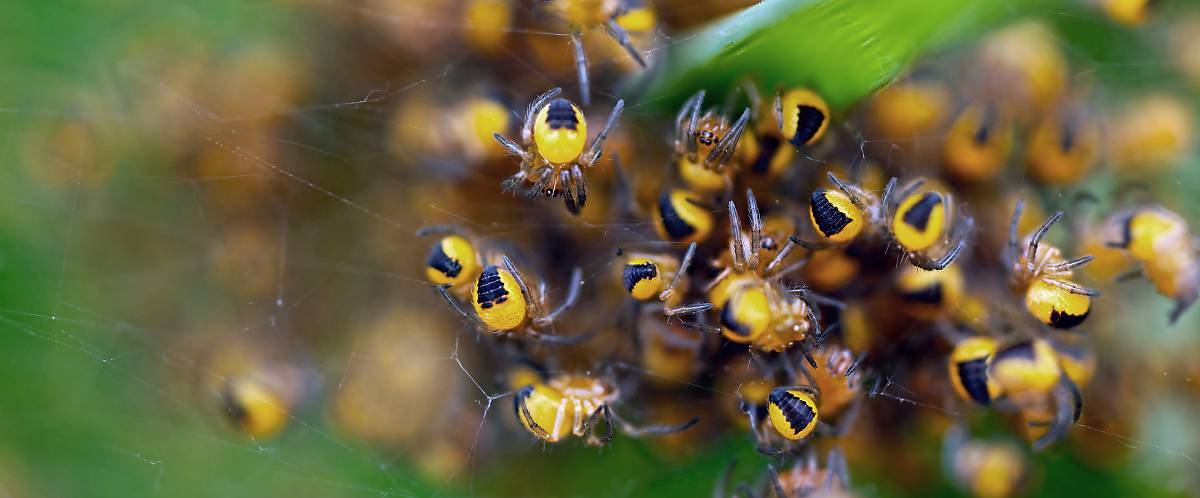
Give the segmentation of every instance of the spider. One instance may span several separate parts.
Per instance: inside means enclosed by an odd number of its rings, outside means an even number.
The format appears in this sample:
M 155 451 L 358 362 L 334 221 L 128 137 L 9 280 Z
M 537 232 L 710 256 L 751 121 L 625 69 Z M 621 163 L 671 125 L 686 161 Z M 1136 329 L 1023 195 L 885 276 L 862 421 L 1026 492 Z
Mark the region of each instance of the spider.
M 470 291 L 471 312 L 466 311 L 450 293 L 451 284 L 437 286 L 438 292 L 458 313 L 494 334 L 521 337 L 528 337 L 541 342 L 564 344 L 576 344 L 590 338 L 590 334 L 585 334 L 567 337 L 542 333 L 544 329 L 551 326 L 557 318 L 574 305 L 578 300 L 582 283 L 582 271 L 578 267 L 573 269 L 566 299 L 551 312 L 545 312 L 547 291 L 545 281 L 540 281 L 535 293 L 526 283 L 507 255 L 499 255 L 500 264 L 488 264 L 482 268 Z
M 517 390 L 514 400 L 514 413 L 528 431 L 543 441 L 555 443 L 570 436 L 583 437 L 588 445 L 604 445 L 613 439 L 614 425 L 631 437 L 670 434 L 688 429 L 700 421 L 698 416 L 680 424 L 638 427 L 623 419 L 612 407 L 620 401 L 620 392 L 615 384 L 602 378 L 581 374 L 559 374 L 544 382 L 535 382 Z M 596 434 L 597 423 L 602 421 L 606 427 L 604 434 Z
M 1033 450 L 1038 451 L 1065 437 L 1072 424 L 1078 421 L 1082 408 L 1082 395 L 1077 385 L 1064 370 L 1058 353 L 1048 341 L 1036 338 L 1017 342 L 995 352 L 987 371 L 988 378 L 994 380 L 1002 393 L 1002 398 L 993 401 L 1003 408 L 1015 409 L 1031 429 L 1045 428 L 1045 433 L 1033 441 Z
M 765 226 L 752 190 L 747 190 L 747 207 L 750 225 L 749 233 L 743 232 L 735 203 L 729 200 L 730 239 L 727 258 L 723 257 L 717 261 L 722 270 L 706 289 L 708 300 L 719 313 L 722 334 L 731 341 L 751 345 L 762 351 L 781 352 L 798 342 L 805 353 L 816 346 L 824 335 L 820 325 L 819 303 L 840 308 L 844 303 L 814 293 L 805 288 L 789 289 L 780 281 L 784 276 L 804 265 L 803 261 L 784 266 L 784 262 L 797 245 L 798 238 L 787 234 L 788 229 L 777 225 L 771 234 L 764 234 Z M 787 242 L 780 247 L 780 237 L 787 237 Z
M 550 197 L 562 196 L 567 209 L 577 215 L 586 203 L 587 190 L 583 170 L 593 167 L 602 154 L 602 145 L 621 115 L 624 105 L 623 99 L 617 101 L 600 133 L 587 146 L 587 122 L 582 110 L 569 100 L 558 97 L 562 88 L 554 88 L 537 97 L 527 108 L 521 132 L 521 145 L 498 133 L 492 135 L 507 151 L 521 159 L 519 171 L 503 182 L 504 191 L 518 191 L 528 198 L 542 195 Z
M 750 109 L 746 108 L 737 121 L 731 125 L 724 117 L 711 110 L 700 114 L 705 92 L 701 90 L 691 97 L 683 106 L 676 118 L 676 135 L 673 146 L 674 161 L 682 178 L 692 189 L 704 193 L 710 193 L 732 188 L 737 165 L 732 159 L 751 115 Z
M 697 242 L 691 242 L 681 259 L 677 260 L 667 255 L 647 253 L 631 253 L 627 255 L 622 271 L 622 284 L 627 293 L 636 300 L 643 302 L 656 298 L 662 302 L 663 313 L 668 316 L 674 316 L 681 313 L 694 313 L 708 310 L 712 305 L 696 305 L 680 306 L 684 294 L 674 292 L 677 287 L 687 288 L 687 278 L 685 274 L 694 256 L 697 246 Z
M 1066 260 L 1059 248 L 1046 244 L 1042 244 L 1042 240 L 1050 228 L 1065 214 L 1059 210 L 1023 240 L 1018 236 L 1018 224 L 1024 203 L 1019 200 L 1014 209 L 1010 227 L 1006 258 L 1009 262 L 1011 286 L 1017 291 L 1024 293 L 1026 310 L 1043 323 L 1059 329 L 1070 329 L 1082 323 L 1091 311 L 1091 297 L 1100 296 L 1099 291 L 1081 286 L 1070 280 L 1074 269 L 1092 261 L 1093 256 L 1087 255 L 1071 260 Z M 1023 242 L 1027 250 L 1021 251 L 1019 245 Z
M 862 392 L 860 378 L 856 373 L 860 359 L 851 360 L 848 350 L 837 350 L 823 356 L 822 366 L 814 366 L 811 372 L 801 363 L 798 372 L 786 354 L 781 357 L 781 362 L 793 384 L 773 388 L 767 397 L 765 418 L 761 416 L 761 409 L 741 400 L 741 407 L 749 420 L 751 433 L 756 443 L 756 450 L 765 455 L 776 456 L 795 451 L 800 443 L 816 432 L 837 437 L 846 433 L 857 418 L 862 398 L 856 396 Z M 835 427 L 820 419 L 836 414 L 848 406 Z M 783 438 L 783 447 L 776 447 L 772 441 Z M 824 396 L 818 389 L 824 385 L 830 389 Z M 801 375 L 805 378 L 806 384 L 795 384 Z M 821 367 L 829 371 L 814 374 Z M 768 423 L 760 424 L 760 417 Z M 852 402 L 857 397 L 858 401 Z
M 812 193 L 809 213 L 812 226 L 822 240 L 821 244 L 804 243 L 811 248 L 847 244 L 858 239 L 865 230 L 882 231 L 903 250 L 905 256 L 913 265 L 926 270 L 941 270 L 951 264 L 965 247 L 975 221 L 969 216 L 961 216 L 951 225 L 954 216 L 952 195 L 935 190 L 919 190 L 925 179 L 917 178 L 907 183 L 897 191 L 898 179 L 894 177 L 888 182 L 881 199 L 858 186 L 847 184 L 831 172 L 827 175 L 837 190 L 819 188 Z M 939 248 L 942 255 L 934 256 Z
M 778 473 L 772 464 L 768 464 L 769 481 L 775 496 L 782 498 L 833 498 L 854 496 L 848 492 L 849 482 L 848 466 L 843 453 L 838 449 L 829 450 L 824 468 L 819 467 L 815 451 L 810 450 L 804 458 L 796 459 L 790 467 Z

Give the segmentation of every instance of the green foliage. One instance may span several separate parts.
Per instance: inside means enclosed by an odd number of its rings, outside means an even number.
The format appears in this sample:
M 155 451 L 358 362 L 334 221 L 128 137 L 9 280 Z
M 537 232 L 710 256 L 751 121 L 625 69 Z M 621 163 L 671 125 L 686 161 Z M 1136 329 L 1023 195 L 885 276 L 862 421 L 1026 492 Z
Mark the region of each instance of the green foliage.
M 701 88 L 722 96 L 743 76 L 752 76 L 766 87 L 806 85 L 820 92 L 836 110 L 846 108 L 899 76 L 905 68 L 930 48 L 962 40 L 1015 15 L 1035 2 L 1028 0 L 1011 1 L 1001 0 L 893 0 L 880 2 L 847 0 L 767 0 L 689 35 L 681 36 L 678 42 L 669 46 L 660 67 L 634 83 L 635 88 L 645 88 L 642 101 L 662 109 L 674 109 L 693 92 Z

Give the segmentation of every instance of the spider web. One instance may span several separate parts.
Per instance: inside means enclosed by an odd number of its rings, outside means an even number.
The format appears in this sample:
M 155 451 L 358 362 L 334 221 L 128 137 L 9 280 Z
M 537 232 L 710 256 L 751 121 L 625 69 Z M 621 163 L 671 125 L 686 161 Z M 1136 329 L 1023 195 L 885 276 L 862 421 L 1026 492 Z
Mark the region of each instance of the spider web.
M 398 53 L 414 36 L 449 41 L 466 27 L 464 19 L 417 5 L 304 1 L 217 7 L 206 13 L 183 2 L 125 3 L 99 19 L 128 22 L 128 33 L 99 33 L 59 7 L 33 7 L 9 17 L 28 40 L 47 22 L 73 68 L 34 50 L 11 58 L 27 84 L 0 103 L 11 181 L 4 182 L 4 300 L 0 307 L 8 383 L 0 426 L 0 489 L 14 496 L 256 496 L 301 495 L 338 496 L 646 495 L 710 492 L 734 452 L 741 461 L 737 479 L 758 480 L 765 466 L 744 434 L 726 430 L 712 446 L 684 438 L 662 445 L 620 437 L 605 449 L 536 443 L 514 421 L 496 342 L 475 333 L 439 300 L 420 272 L 428 242 L 411 235 L 428 223 L 457 223 L 521 254 L 566 241 L 568 232 L 592 242 L 517 263 L 548 281 L 551 303 L 561 300 L 570 266 L 582 267 L 586 292 L 575 317 L 556 326 L 555 333 L 574 334 L 607 303 L 598 288 L 614 285 L 615 249 L 663 249 L 646 223 L 614 215 L 570 219 L 557 203 L 498 196 L 500 172 L 446 167 L 392 134 L 427 136 L 437 125 L 392 128 L 397 108 L 426 101 L 447 102 L 484 77 L 477 59 L 454 49 L 434 57 Z M 1133 449 L 1119 472 L 1173 491 L 1196 493 L 1198 437 L 1190 421 L 1198 383 L 1178 351 L 1196 348 L 1194 313 L 1172 331 L 1145 330 L 1162 321 L 1167 305 L 1137 298 L 1149 288 L 1136 283 L 1113 293 L 1117 318 L 1097 333 L 1101 357 L 1117 357 L 1121 372 L 1141 378 L 1140 425 L 1079 424 L 1073 437 L 1093 437 Z M 669 387 L 640 389 L 655 395 L 654 405 L 620 405 L 625 416 L 643 423 L 735 401 L 737 395 L 700 378 L 682 382 L 591 347 L 562 363 L 634 378 L 656 377 Z M 255 441 L 236 432 L 221 410 L 221 386 L 233 377 L 263 370 L 293 394 L 283 407 L 287 425 L 279 436 Z M 1170 63 L 1089 51 L 1085 45 L 1062 38 L 1079 79 L 1121 79 L 1132 88 L 1151 87 L 1193 94 L 1183 77 L 1160 78 Z M 488 81 L 517 110 L 534 96 L 528 89 L 559 85 L 574 93 L 574 68 L 552 69 L 506 47 L 503 57 L 523 69 L 522 79 Z M 899 407 L 915 417 L 948 422 L 969 416 L 961 406 L 917 394 L 910 378 L 893 378 L 866 408 Z M 666 142 L 667 130 L 644 129 L 673 116 L 637 102 L 628 105 L 622 123 Z M 867 136 L 860 154 L 888 165 L 909 146 Z M 569 34 L 551 30 L 514 29 L 509 34 L 534 37 L 569 55 Z M 1073 8 L 1038 13 L 1052 25 L 1105 22 Z M 621 90 L 593 81 L 593 95 L 603 113 Z M 895 487 L 857 476 L 854 484 L 868 495 L 893 495 Z M 592 58 L 593 76 L 617 69 L 624 55 Z M 1165 195 L 1188 195 L 1194 160 Z M 544 6 L 518 1 L 516 14 L 544 19 Z M 682 40 L 660 32 L 651 53 Z M 953 64 L 952 54 L 934 54 L 924 65 Z M 1188 219 L 1198 219 L 1200 205 L 1183 205 Z M 1055 192 L 1050 197 L 1065 207 L 1071 191 Z M 474 205 L 480 191 L 495 204 Z M 188 30 L 207 33 L 207 42 L 197 41 Z

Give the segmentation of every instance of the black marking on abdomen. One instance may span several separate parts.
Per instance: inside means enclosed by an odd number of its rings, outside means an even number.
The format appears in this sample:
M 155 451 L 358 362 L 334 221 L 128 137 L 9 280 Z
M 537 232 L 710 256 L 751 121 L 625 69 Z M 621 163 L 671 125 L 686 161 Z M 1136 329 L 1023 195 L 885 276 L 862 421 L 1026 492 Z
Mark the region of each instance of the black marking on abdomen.
M 1135 212 L 1124 219 L 1122 225 L 1122 240 L 1117 244 L 1121 248 L 1127 248 L 1131 245 L 1132 239 L 1132 226 L 1133 220 L 1137 213 Z
M 925 192 L 920 200 L 911 206 L 907 212 L 902 216 L 902 221 L 907 224 L 920 231 L 924 231 L 927 227 L 933 209 L 943 202 L 942 197 L 938 192 Z
M 547 124 L 552 129 L 557 129 L 564 128 L 572 130 L 576 130 L 579 122 L 573 106 L 570 102 L 559 97 L 550 103 L 547 114 Z
M 796 146 L 803 146 L 814 137 L 825 120 L 825 114 L 815 107 L 804 105 L 797 105 L 796 132 L 789 142 Z
M 627 291 L 631 292 L 636 284 L 641 280 L 654 279 L 658 274 L 657 267 L 654 263 L 648 262 L 636 264 L 626 264 L 623 271 L 623 282 Z
M 484 309 L 489 309 L 495 305 L 506 302 L 508 298 L 508 290 L 504 288 L 503 282 L 500 277 L 498 268 L 494 265 L 488 265 L 481 274 L 477 282 L 477 301 L 480 307 Z
M 1078 325 L 1084 321 L 1090 313 L 1090 306 L 1087 311 L 1080 315 L 1075 315 L 1055 309 L 1051 309 L 1049 324 L 1053 327 L 1060 329 L 1069 329 Z
M 752 172 L 760 174 L 766 174 L 769 170 L 770 164 L 775 154 L 781 145 L 779 138 L 771 134 L 766 134 L 760 137 L 759 142 L 760 150 L 758 155 L 751 167 Z
M 798 433 L 811 424 L 817 414 L 810 405 L 803 400 L 788 391 L 780 390 L 776 390 L 771 392 L 768 398 L 769 403 L 776 405 L 780 410 L 794 433 Z
M 433 268 L 449 278 L 454 278 L 458 276 L 462 270 L 462 266 L 460 262 L 448 256 L 443 249 L 443 244 L 440 242 L 433 246 L 426 261 L 427 266 Z
M 222 403 L 227 413 L 234 422 L 241 424 L 245 424 L 249 418 L 249 412 L 242 402 L 234 394 L 232 387 L 226 385 L 222 394 Z
M 943 287 L 939 281 L 934 284 L 915 291 L 902 293 L 901 298 L 906 301 L 933 304 L 941 304 L 943 301 Z
M 957 363 L 957 371 L 960 382 L 964 389 L 971 399 L 983 405 L 990 405 L 990 392 L 988 388 L 988 382 L 987 371 L 988 367 L 986 358 L 965 361 Z
M 814 219 L 817 223 L 819 229 L 826 237 L 830 237 L 839 233 L 853 220 L 828 201 L 826 194 L 827 190 L 819 187 L 812 195 L 810 206 Z
M 665 230 L 672 239 L 676 240 L 684 238 L 694 233 L 695 228 L 682 219 L 672 204 L 670 192 L 664 191 L 660 196 L 658 200 L 661 222 Z
M 1059 143 L 1060 149 L 1063 153 L 1067 153 L 1071 151 L 1074 145 L 1076 133 L 1073 126 L 1069 125 L 1064 125 L 1060 132 L 1060 139 Z
M 988 107 L 983 110 L 977 129 L 973 137 L 975 142 L 979 145 L 986 145 L 990 139 L 991 133 L 996 121 L 995 111 Z
M 993 360 L 994 364 L 995 363 L 1012 359 L 1018 359 L 1030 361 L 1034 361 L 1035 355 L 1032 341 L 1024 341 L 1008 347 L 996 353 Z
M 735 317 L 735 313 L 733 309 L 732 302 L 728 302 L 722 311 L 720 316 L 721 324 L 728 329 L 732 331 L 737 335 L 743 337 L 747 337 L 750 331 L 749 326 L 738 322 Z

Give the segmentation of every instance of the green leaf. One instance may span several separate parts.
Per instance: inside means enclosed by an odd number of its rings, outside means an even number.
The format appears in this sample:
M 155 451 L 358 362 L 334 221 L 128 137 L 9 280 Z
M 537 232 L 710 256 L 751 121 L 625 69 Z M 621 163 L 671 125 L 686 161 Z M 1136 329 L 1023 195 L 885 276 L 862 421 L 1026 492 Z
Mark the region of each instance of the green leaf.
M 900 76 L 904 69 L 930 48 L 974 35 L 1023 11 L 1033 0 L 766 0 L 669 44 L 661 65 L 633 82 L 632 89 L 644 89 L 640 102 L 661 109 L 674 109 L 691 94 L 702 88 L 717 96 L 725 95 L 742 76 L 751 76 L 768 89 L 783 86 L 807 85 L 822 94 L 835 109 L 844 109 Z

